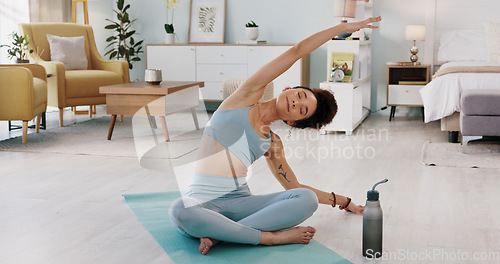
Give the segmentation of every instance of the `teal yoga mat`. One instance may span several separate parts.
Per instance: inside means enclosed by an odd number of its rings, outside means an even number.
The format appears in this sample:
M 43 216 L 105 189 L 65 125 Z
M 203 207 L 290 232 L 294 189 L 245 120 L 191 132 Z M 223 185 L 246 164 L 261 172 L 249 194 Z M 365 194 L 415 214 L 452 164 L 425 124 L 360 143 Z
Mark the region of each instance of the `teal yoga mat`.
M 198 252 L 199 240 L 183 236 L 171 222 L 168 216 L 168 209 L 172 202 L 181 195 L 178 191 L 170 192 L 139 194 L 131 194 L 123 195 L 128 206 L 133 212 L 141 223 L 150 233 L 174 262 L 180 264 L 198 263 L 229 264 L 257 263 L 262 264 L 268 263 L 277 264 L 291 264 L 298 263 L 312 264 L 314 263 L 329 264 L 352 263 L 350 262 L 313 239 L 308 245 L 301 244 L 297 244 L 273 246 L 258 246 L 227 243 L 222 243 L 212 248 L 207 255 L 203 255 Z

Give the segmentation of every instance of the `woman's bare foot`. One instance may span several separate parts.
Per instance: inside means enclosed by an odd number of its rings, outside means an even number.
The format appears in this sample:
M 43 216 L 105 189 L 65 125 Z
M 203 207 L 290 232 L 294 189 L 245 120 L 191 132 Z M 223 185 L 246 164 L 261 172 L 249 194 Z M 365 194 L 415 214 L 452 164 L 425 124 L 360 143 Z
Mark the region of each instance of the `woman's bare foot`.
M 216 245 L 221 242 L 218 240 L 213 239 L 206 237 L 201 237 L 200 240 L 199 252 L 204 255 L 206 255 L 210 249 L 212 247 Z
M 300 226 L 290 229 L 281 231 L 267 232 L 262 232 L 261 239 L 259 244 L 268 245 L 295 244 L 308 244 L 313 237 L 316 231 L 313 227 L 309 226 L 305 227 Z

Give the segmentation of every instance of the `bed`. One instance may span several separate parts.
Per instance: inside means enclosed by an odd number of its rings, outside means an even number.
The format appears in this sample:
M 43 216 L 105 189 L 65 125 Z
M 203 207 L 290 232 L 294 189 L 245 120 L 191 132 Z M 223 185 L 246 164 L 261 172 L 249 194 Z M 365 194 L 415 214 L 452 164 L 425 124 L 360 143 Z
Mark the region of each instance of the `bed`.
M 435 66 L 440 66 L 433 76 L 432 81 L 420 90 L 421 95 L 424 106 L 424 119 L 426 123 L 437 120 L 441 120 L 441 131 L 449 131 L 449 142 L 457 142 L 460 129 L 460 101 L 462 92 L 466 90 L 483 89 L 500 90 L 500 24 L 487 22 L 483 24 L 481 29 L 459 29 L 444 31 L 440 34 Z

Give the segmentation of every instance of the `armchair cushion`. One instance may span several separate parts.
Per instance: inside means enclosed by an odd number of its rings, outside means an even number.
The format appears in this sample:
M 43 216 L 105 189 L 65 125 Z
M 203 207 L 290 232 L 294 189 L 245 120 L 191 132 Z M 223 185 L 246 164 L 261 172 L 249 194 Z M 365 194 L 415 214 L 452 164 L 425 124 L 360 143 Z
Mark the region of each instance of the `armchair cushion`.
M 109 71 L 95 70 L 77 70 L 73 71 L 66 71 L 66 94 L 67 98 L 98 97 L 103 95 L 99 93 L 99 87 L 102 86 L 117 84 L 122 82 L 122 76 L 114 72 Z
M 85 51 L 85 36 L 71 37 L 61 37 L 53 35 L 47 34 L 47 38 L 50 47 L 51 61 L 58 61 L 64 63 L 66 70 L 87 70 L 88 63 Z

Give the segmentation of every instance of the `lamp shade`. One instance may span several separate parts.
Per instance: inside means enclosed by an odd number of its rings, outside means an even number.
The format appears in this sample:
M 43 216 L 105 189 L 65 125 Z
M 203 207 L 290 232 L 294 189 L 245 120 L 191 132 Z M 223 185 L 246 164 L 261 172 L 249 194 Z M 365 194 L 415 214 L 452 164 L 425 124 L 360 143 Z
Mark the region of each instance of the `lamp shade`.
M 423 41 L 425 40 L 425 36 L 426 30 L 425 25 L 406 25 L 405 30 L 405 39 L 411 41 Z
M 337 17 L 349 18 L 353 18 L 355 17 L 356 9 L 356 4 L 357 0 L 335 0 L 334 5 L 334 16 Z

